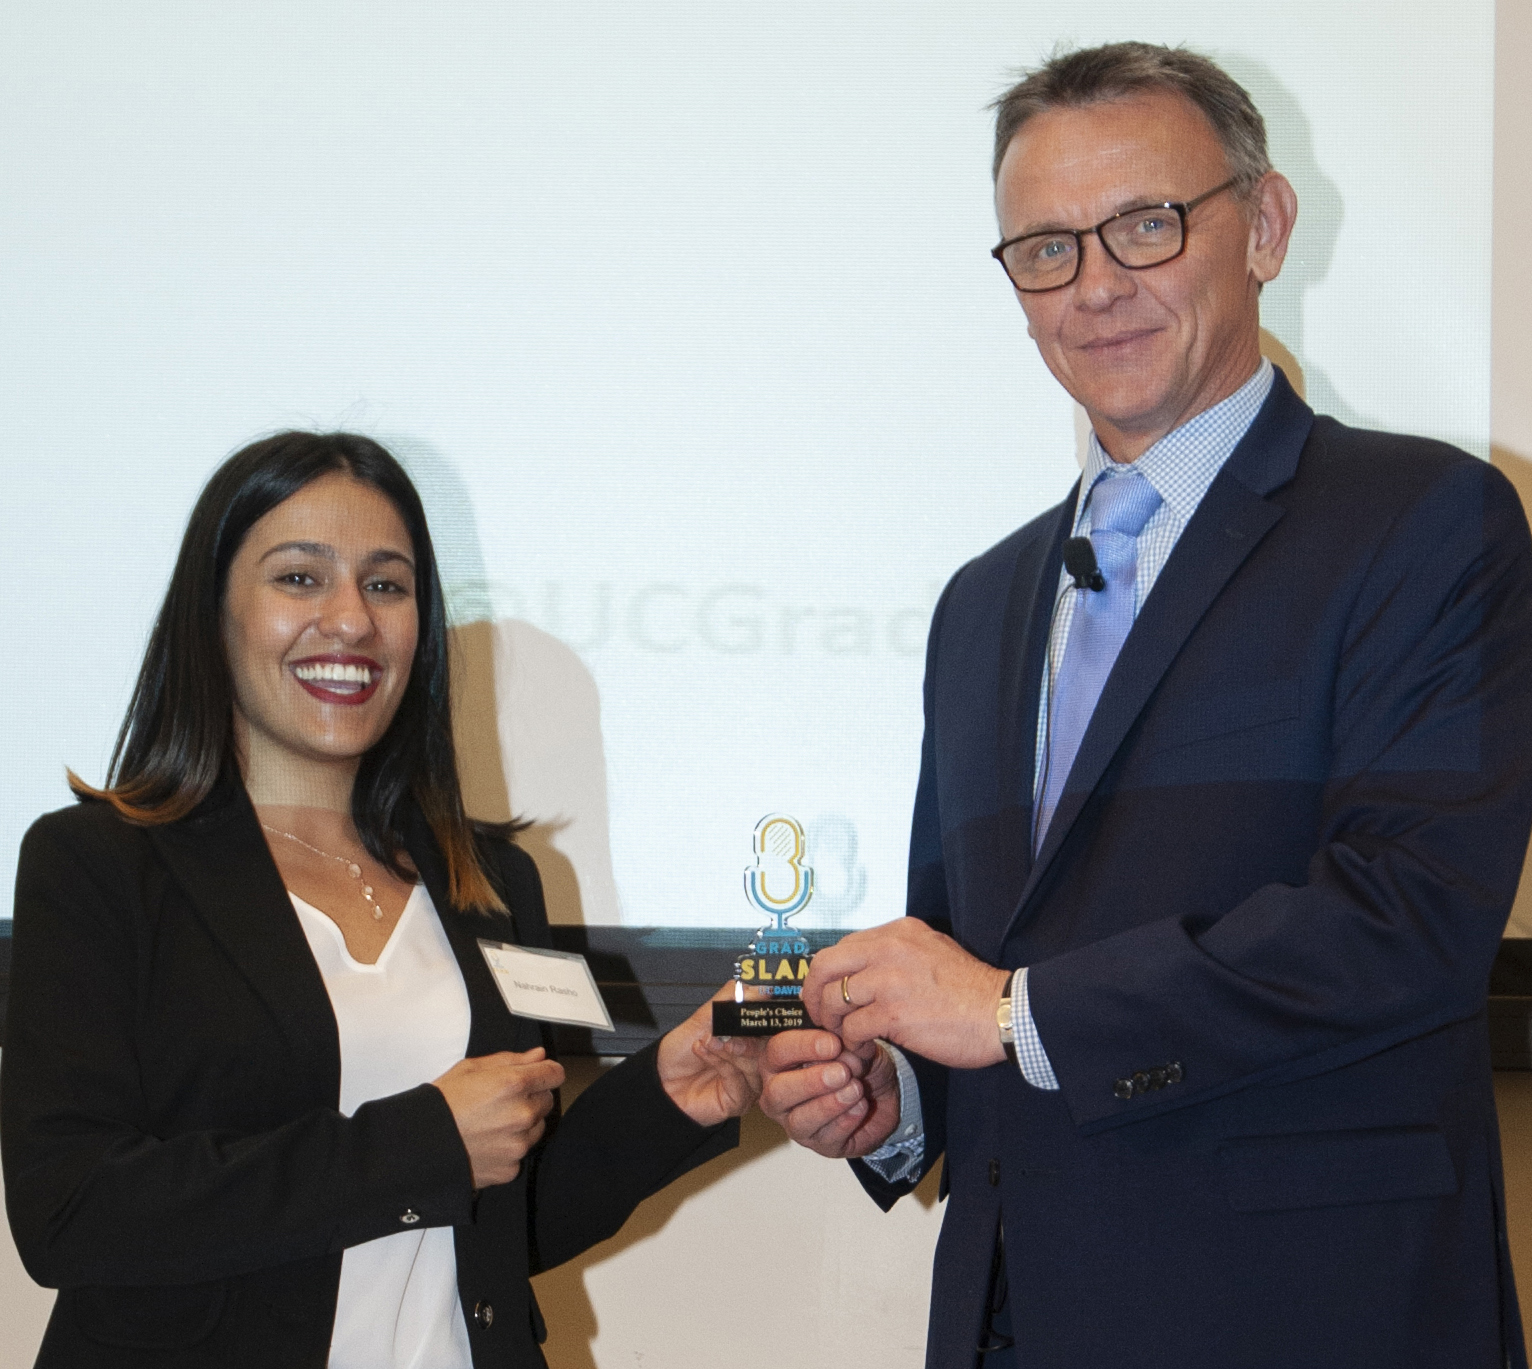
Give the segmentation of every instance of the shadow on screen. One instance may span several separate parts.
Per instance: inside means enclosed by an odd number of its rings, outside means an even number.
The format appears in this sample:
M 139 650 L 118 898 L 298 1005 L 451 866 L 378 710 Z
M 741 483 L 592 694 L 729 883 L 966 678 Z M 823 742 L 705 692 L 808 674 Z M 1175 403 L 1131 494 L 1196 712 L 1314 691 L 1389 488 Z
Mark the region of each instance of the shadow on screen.
M 454 719 L 465 804 L 472 815 L 499 822 L 515 816 L 532 822 L 516 839 L 533 857 L 541 874 L 550 922 L 556 925 L 608 924 L 621 921 L 611 860 L 607 781 L 598 692 L 593 677 L 575 652 L 556 638 L 521 620 L 467 622 L 454 629 Z
M 451 461 L 432 445 L 407 435 L 383 435 L 408 469 L 425 506 L 451 615 L 454 729 L 465 805 L 471 816 L 488 820 L 530 819 L 532 824 L 517 840 L 534 858 L 542 880 L 549 919 L 554 925 L 601 925 L 621 922 L 611 856 L 608 792 L 599 694 L 593 676 L 575 651 L 562 641 L 520 619 L 496 618 L 471 492 Z
M 1319 414 L 1331 416 L 1348 425 L 1384 431 L 1398 430 L 1398 422 L 1383 414 L 1363 412 L 1351 404 L 1308 350 L 1305 323 L 1305 297 L 1328 277 L 1345 217 L 1345 202 L 1340 190 L 1317 161 L 1310 121 L 1300 103 L 1264 63 L 1247 55 L 1220 53 L 1219 62 L 1248 90 L 1266 120 L 1271 164 L 1293 183 L 1299 202 L 1298 219 L 1281 275 L 1267 286 L 1261 298 L 1262 352 L 1285 372 L 1299 394 Z M 1507 468 L 1506 462 L 1525 459 L 1496 450 L 1491 459 L 1514 481 L 1526 504 L 1532 488 Z M 1476 441 L 1463 434 L 1440 434 L 1460 447 L 1473 451 Z
M 1223 54 L 1220 62 L 1249 92 L 1265 118 L 1272 164 L 1292 182 L 1299 201 L 1298 219 L 1281 275 L 1266 287 L 1261 302 L 1263 352 L 1282 368 L 1314 409 L 1350 425 L 1375 428 L 1389 426 L 1353 408 L 1307 352 L 1304 321 L 1305 294 L 1327 279 L 1345 214 L 1344 201 L 1339 189 L 1317 162 L 1310 120 L 1297 100 L 1264 63 L 1245 55 Z M 1268 342 L 1268 336 L 1297 365 L 1298 376 Z

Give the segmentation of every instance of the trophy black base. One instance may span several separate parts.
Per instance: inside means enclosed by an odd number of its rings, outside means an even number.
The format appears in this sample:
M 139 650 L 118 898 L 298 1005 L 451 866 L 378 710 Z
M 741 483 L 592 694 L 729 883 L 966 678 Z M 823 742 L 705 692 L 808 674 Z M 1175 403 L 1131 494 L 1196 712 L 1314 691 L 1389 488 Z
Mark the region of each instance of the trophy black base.
M 786 1031 L 812 1028 L 813 1024 L 799 998 L 773 1000 L 748 1000 L 744 1002 L 717 1001 L 713 1002 L 713 1033 L 717 1036 L 770 1036 Z

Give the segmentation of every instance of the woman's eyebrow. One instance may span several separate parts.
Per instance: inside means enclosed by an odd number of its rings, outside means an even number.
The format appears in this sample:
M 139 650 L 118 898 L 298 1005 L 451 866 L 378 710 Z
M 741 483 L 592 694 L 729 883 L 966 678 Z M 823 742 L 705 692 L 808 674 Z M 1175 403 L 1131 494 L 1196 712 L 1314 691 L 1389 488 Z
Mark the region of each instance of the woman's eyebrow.
M 365 564 L 372 566 L 390 563 L 400 563 L 413 572 L 414 564 L 410 557 L 401 552 L 391 549 L 379 549 L 372 552 L 365 560 Z
M 296 552 L 316 556 L 333 561 L 337 559 L 335 549 L 328 544 L 297 540 L 276 544 L 261 556 L 260 561 L 285 552 Z M 369 553 L 364 559 L 363 564 L 370 567 L 393 563 L 402 564 L 413 572 L 414 564 L 411 558 L 398 550 L 387 548 L 380 548 Z
M 322 557 L 331 560 L 335 560 L 335 549 L 327 544 L 303 541 L 290 541 L 274 545 L 260 557 L 261 562 L 278 553 L 294 551 Z

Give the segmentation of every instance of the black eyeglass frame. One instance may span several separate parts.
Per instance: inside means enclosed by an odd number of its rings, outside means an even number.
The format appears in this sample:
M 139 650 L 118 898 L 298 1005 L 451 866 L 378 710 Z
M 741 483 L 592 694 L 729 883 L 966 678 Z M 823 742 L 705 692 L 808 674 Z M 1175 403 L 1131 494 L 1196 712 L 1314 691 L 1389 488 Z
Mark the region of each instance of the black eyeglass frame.
M 1094 235 L 1110 259 L 1126 270 L 1143 271 L 1167 264 L 1184 254 L 1189 236 L 1188 219 L 1190 212 L 1215 196 L 1236 186 L 1239 182 L 1236 177 L 1186 202 L 1149 203 L 1131 207 L 1108 217 L 1093 227 L 1078 229 L 1042 230 L 1002 240 L 990 253 L 1001 266 L 1012 286 L 1021 293 L 1044 293 L 1068 287 L 1077 280 L 1084 260 L 1084 237 Z M 1100 231 L 1119 219 L 1152 209 L 1175 211 L 1180 222 L 1181 238 L 1179 247 L 1175 253 L 1157 262 L 1137 266 L 1121 261 Z M 1012 277 L 1003 255 L 1006 249 L 1027 239 L 1051 236 L 1072 236 L 1076 243 L 1075 269 L 1068 279 L 1049 286 L 1022 286 Z

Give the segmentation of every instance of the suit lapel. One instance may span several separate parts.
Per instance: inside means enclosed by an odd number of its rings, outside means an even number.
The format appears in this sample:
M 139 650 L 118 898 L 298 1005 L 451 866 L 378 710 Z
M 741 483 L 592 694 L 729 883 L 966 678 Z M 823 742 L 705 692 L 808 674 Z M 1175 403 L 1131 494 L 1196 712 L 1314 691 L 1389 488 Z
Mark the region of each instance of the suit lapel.
M 1003 866 L 1002 883 L 1007 911 L 1014 906 L 1030 874 L 1032 794 L 1036 757 L 1037 719 L 1043 668 L 1054 612 L 1063 545 L 1072 524 L 1078 483 L 1069 497 L 1047 515 L 1039 536 L 1018 552 L 1003 616 L 997 703 L 999 756 L 997 810 L 1001 815 L 1016 814 L 1019 821 L 1002 825 L 997 855 Z M 992 941 L 991 951 L 997 949 L 1004 926 L 989 927 L 975 942 Z
M 1001 810 L 1022 804 L 1030 808 L 1036 752 L 1036 723 L 1044 658 L 1052 626 L 1063 544 L 1072 525 L 1078 483 L 1069 497 L 1049 514 L 1053 525 L 1017 556 L 1003 622 L 999 686 Z
M 1071 769 L 1067 784 L 1007 928 L 1014 927 L 1098 783 L 1177 654 L 1235 572 L 1280 518 L 1284 510 L 1264 497 L 1292 477 L 1314 417 L 1278 371 L 1266 403 L 1219 473 L 1182 534 L 1138 616 L 1107 679 Z M 1033 716 L 1035 720 L 1037 692 L 1033 689 Z
M 340 1055 L 336 1024 L 324 983 L 242 784 L 225 780 L 189 817 L 177 823 L 147 828 L 149 837 L 208 930 L 255 993 L 266 1004 L 291 1047 L 312 1094 L 332 1107 L 339 1105 Z
M 432 900 L 463 977 L 471 1012 L 471 1024 L 467 1055 L 473 1057 L 508 1049 L 525 1050 L 542 1043 L 537 1023 L 510 1016 L 478 944 L 480 938 L 514 943 L 521 940 L 510 917 L 458 910 L 452 902 L 446 864 L 435 839 L 418 808 L 411 804 L 405 835 L 405 846 Z

